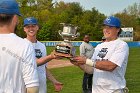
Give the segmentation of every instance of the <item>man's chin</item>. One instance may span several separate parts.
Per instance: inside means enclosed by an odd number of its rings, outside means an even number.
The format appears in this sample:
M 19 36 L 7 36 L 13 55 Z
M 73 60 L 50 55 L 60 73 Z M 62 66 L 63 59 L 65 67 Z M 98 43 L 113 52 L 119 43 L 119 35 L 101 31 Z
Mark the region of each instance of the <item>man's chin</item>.
M 34 37 L 36 35 L 34 34 L 27 34 L 31 37 Z

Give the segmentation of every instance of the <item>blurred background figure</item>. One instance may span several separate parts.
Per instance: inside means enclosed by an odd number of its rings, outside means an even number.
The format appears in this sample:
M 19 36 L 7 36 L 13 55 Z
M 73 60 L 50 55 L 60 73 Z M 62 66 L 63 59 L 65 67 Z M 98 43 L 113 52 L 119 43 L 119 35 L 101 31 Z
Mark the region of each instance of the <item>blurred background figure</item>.
M 90 60 L 93 54 L 94 50 L 93 46 L 89 43 L 90 39 L 89 35 L 85 35 L 83 39 L 83 41 L 81 45 L 80 46 L 80 56 L 83 56 L 89 58 Z M 83 93 L 92 93 L 92 80 L 93 74 L 89 74 L 85 72 L 83 78 L 83 82 L 82 86 L 83 90 Z

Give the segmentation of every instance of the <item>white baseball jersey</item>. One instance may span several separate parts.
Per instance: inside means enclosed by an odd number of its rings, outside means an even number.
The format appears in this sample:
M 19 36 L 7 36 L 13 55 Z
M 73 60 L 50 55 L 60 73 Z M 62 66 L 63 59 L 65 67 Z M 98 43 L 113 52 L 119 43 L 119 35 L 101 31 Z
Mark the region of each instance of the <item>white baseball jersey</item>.
M 25 87 L 30 87 L 39 86 L 38 74 L 37 73 L 34 51 L 32 45 L 21 38 L 17 36 L 13 33 L 9 34 L 0 34 L 0 93 L 25 93 Z
M 92 91 L 94 91 L 91 93 L 111 93 L 115 90 L 117 89 L 121 89 L 125 87 L 126 86 L 125 75 L 128 59 L 129 52 L 129 48 L 126 42 L 125 42 L 121 40 L 118 39 L 113 41 L 107 42 L 105 42 L 98 45 L 97 46 L 95 49 L 95 51 L 93 55 L 92 60 L 96 61 L 107 60 L 108 60 L 116 64 L 117 66 L 112 72 L 106 71 L 101 70 L 94 68 L 93 87 Z
M 89 43 L 83 42 L 82 43 L 80 46 L 80 56 L 84 56 L 88 58 L 91 58 L 93 54 L 94 50 L 93 46 Z
M 46 64 L 43 65 L 39 66 L 38 65 L 37 69 L 39 77 L 39 86 L 40 84 L 39 89 L 39 93 L 47 93 L 46 86 L 47 88 L 46 81 Z M 38 41 L 36 43 L 32 43 L 33 47 L 34 47 L 35 53 L 36 58 L 40 58 L 46 56 L 46 49 L 45 45 Z M 25 40 L 27 40 L 26 37 Z M 30 42 L 29 39 L 28 41 Z

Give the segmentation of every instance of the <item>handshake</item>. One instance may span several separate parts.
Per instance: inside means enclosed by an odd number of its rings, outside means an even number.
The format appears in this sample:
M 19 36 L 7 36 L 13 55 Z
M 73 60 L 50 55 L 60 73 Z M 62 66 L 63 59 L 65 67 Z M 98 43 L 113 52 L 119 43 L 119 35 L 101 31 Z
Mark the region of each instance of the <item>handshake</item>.
M 73 64 L 78 66 L 79 65 L 84 65 L 85 64 L 92 67 L 95 67 L 96 62 L 83 56 L 76 56 L 72 58 L 70 58 L 70 62 Z

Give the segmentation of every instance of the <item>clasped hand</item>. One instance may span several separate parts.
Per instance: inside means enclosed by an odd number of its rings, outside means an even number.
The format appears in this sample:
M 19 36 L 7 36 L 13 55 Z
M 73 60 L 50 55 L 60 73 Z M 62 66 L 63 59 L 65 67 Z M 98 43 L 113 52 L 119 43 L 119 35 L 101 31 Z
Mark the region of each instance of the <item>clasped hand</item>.
M 70 62 L 75 65 L 81 65 L 86 63 L 86 60 L 87 58 L 83 56 L 76 56 L 71 58 L 70 57 Z

